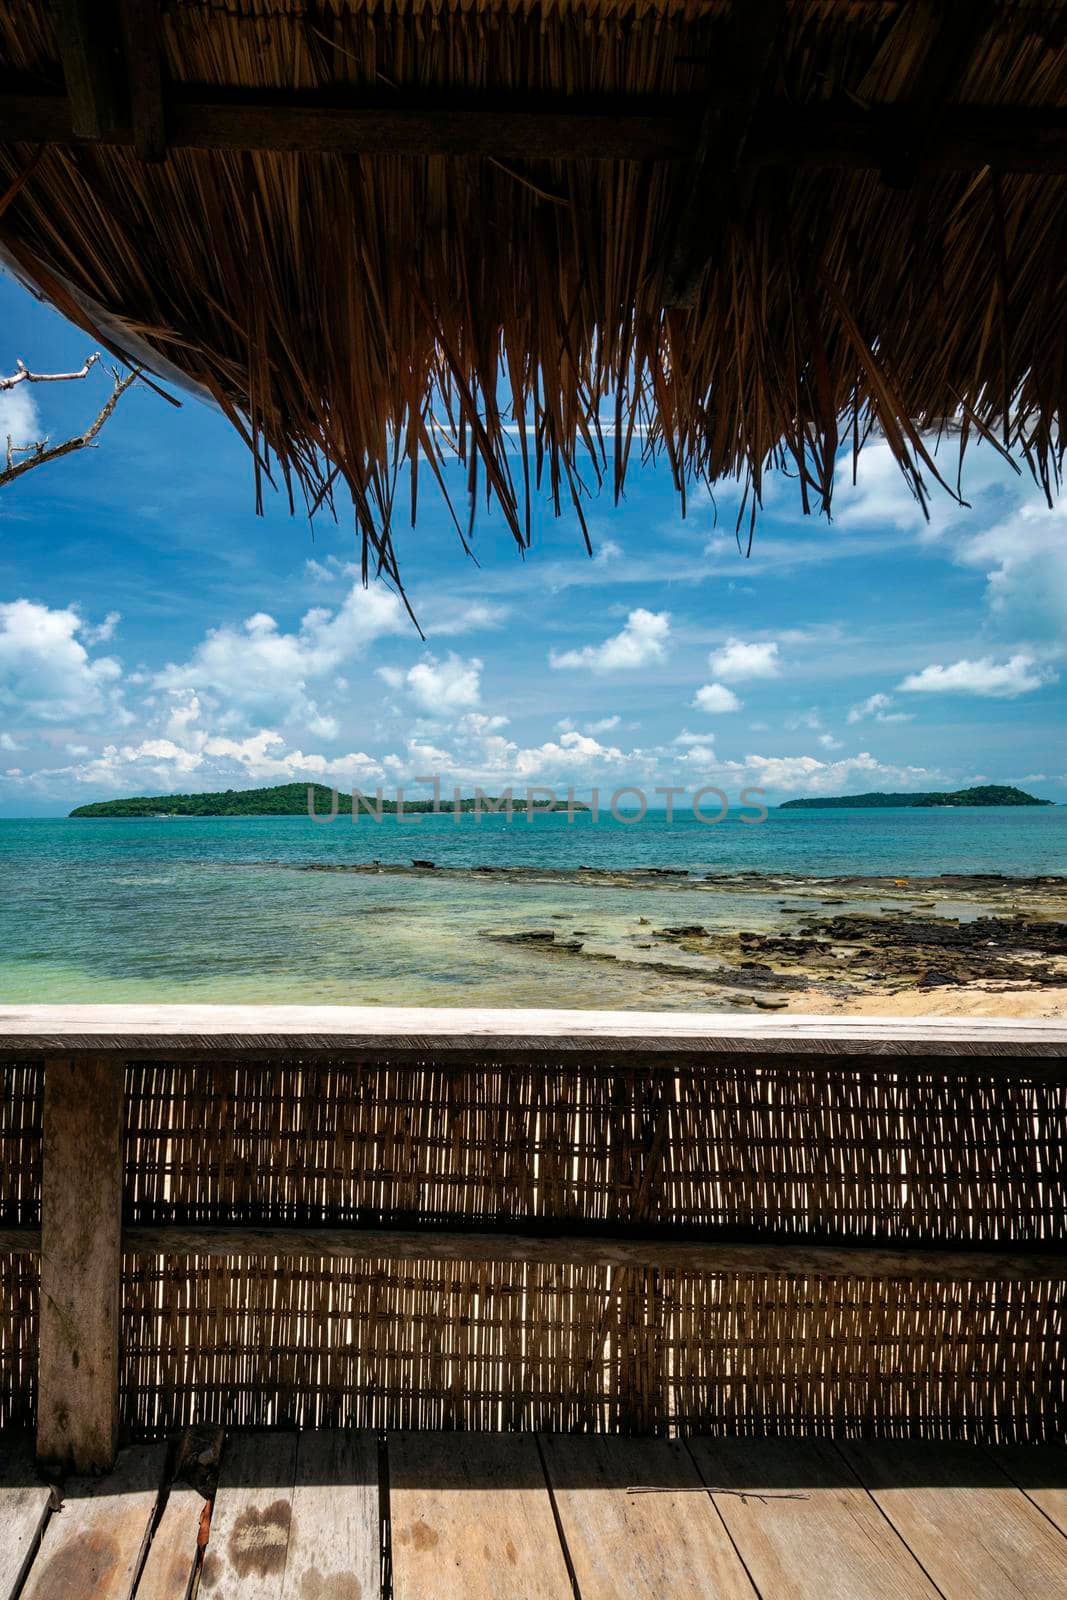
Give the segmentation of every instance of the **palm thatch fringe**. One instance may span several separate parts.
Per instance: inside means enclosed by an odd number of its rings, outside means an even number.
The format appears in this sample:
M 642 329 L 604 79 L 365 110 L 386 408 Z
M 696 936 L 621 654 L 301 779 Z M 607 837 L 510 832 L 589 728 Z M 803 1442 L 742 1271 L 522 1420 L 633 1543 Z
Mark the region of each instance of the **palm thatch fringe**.
M 210 393 L 252 450 L 258 503 L 267 480 L 316 509 L 346 485 L 363 539 L 365 568 L 400 583 L 392 526 L 403 482 L 415 517 L 425 472 L 444 491 L 453 454 L 465 465 L 469 508 L 453 510 L 459 538 L 470 545 L 476 503 L 494 502 L 520 547 L 531 540 L 535 486 L 560 514 L 606 480 L 617 498 L 634 457 L 665 457 L 683 502 L 694 482 L 740 481 L 743 513 L 754 513 L 771 466 L 790 470 L 804 510 L 830 512 L 838 453 L 879 430 L 923 504 L 937 471 L 925 440 L 950 425 L 961 453 L 979 436 L 1024 455 L 1048 496 L 1059 484 L 1067 397 L 1067 179 L 1055 172 L 954 171 L 924 165 L 944 111 L 1064 110 L 1067 4 L 990 2 L 951 64 L 934 8 L 899 0 L 789 0 L 780 7 L 776 46 L 744 100 L 744 133 L 731 128 L 722 85 L 707 72 L 737 38 L 732 0 L 499 4 L 368 4 L 353 0 L 173 0 L 161 13 L 160 47 L 166 92 L 212 99 L 285 91 L 323 102 L 434 91 L 496 98 L 543 93 L 579 110 L 595 97 L 674 106 L 704 128 L 705 167 L 723 144 L 721 175 L 682 160 L 517 159 L 171 147 L 161 162 L 142 162 L 134 149 L 94 142 L 0 144 L 1 245 L 22 274 L 98 340 Z M 885 149 L 881 169 L 745 163 L 753 133 L 769 115 L 840 107 L 901 114 L 912 135 Z M 61 93 L 61 42 L 44 4 L 0 0 L 0 75 Z M 695 182 L 715 196 L 691 305 L 671 304 L 670 272 Z

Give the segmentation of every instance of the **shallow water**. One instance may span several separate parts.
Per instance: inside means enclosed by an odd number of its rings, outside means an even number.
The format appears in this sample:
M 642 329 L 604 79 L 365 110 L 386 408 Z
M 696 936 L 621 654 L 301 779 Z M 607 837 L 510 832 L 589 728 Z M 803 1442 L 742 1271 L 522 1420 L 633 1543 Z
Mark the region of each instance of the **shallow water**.
M 828 891 L 867 911 L 909 892 L 773 881 L 780 875 L 823 878 L 857 874 L 903 877 L 951 873 L 1064 874 L 1067 870 L 1067 807 L 1036 810 L 776 812 L 756 827 L 732 817 L 716 827 L 652 816 L 632 825 L 582 816 L 527 819 L 426 817 L 416 825 L 339 818 L 327 826 L 302 818 L 111 821 L 0 821 L 0 1001 L 210 1001 L 669 1008 L 730 1004 L 705 961 L 650 941 L 651 929 L 686 923 L 758 931 L 785 922 L 781 907 L 821 906 Z M 297 870 L 314 864 L 409 863 L 415 856 L 455 869 L 486 865 L 550 869 L 680 867 L 689 879 L 647 885 L 453 874 L 346 873 Z M 486 935 L 536 928 L 582 939 L 581 955 L 504 942 Z M 940 914 L 976 914 L 974 894 L 944 889 L 935 905 Z M 741 871 L 763 875 L 746 883 L 715 884 L 721 874 Z M 693 969 L 694 977 L 649 970 L 655 961 Z

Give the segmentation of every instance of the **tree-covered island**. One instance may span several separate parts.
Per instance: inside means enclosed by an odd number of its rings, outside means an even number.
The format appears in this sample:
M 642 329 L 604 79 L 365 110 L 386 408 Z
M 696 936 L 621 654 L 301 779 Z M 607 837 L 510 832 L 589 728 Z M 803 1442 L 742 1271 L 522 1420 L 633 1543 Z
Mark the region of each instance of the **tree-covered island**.
M 315 814 L 325 820 L 331 813 L 334 791 L 324 785 L 293 783 L 266 788 L 160 796 L 123 798 L 80 805 L 69 814 L 74 819 L 193 818 L 197 817 L 304 816 L 308 815 L 308 789 L 313 790 Z M 457 806 L 462 813 L 504 811 L 507 798 L 486 795 L 463 797 L 457 803 L 443 794 L 436 809 L 450 815 Z M 381 799 L 381 815 L 395 815 L 402 809 L 403 815 L 430 814 L 435 808 L 433 799 L 404 799 L 401 807 L 396 800 Z M 545 801 L 535 800 L 533 810 L 586 811 L 590 807 L 580 802 L 555 801 L 551 806 Z M 528 799 L 516 797 L 511 802 L 511 810 L 524 813 L 528 808 Z M 366 795 L 366 805 L 376 815 L 380 807 L 376 794 Z M 350 795 L 338 793 L 339 812 L 350 809 Z

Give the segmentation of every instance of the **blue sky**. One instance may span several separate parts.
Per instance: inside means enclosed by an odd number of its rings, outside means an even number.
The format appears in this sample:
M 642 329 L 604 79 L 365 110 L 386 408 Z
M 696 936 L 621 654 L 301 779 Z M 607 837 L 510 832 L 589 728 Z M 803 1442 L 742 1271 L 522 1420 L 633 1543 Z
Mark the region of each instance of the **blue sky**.
M 291 518 L 280 495 L 255 517 L 250 458 L 223 418 L 191 398 L 177 411 L 140 385 L 126 396 L 95 449 L 30 474 L 0 493 L 0 816 L 57 814 L 93 798 L 310 780 L 388 790 L 428 772 L 465 788 L 670 786 L 762 787 L 771 801 L 799 794 L 952 787 L 978 781 L 1016 782 L 1057 800 L 1067 799 L 1065 656 L 1067 652 L 1067 517 L 1062 503 L 1050 513 L 1028 475 L 1016 477 L 988 446 L 968 453 L 965 511 L 937 491 L 927 525 L 880 442 L 864 450 L 857 489 L 844 462 L 833 521 L 802 517 L 794 483 L 772 479 L 750 560 L 739 555 L 733 536 L 736 491 L 696 495 L 682 520 L 665 466 L 635 470 L 619 508 L 604 494 L 588 507 L 595 559 L 588 559 L 573 514 L 556 522 L 543 498 L 532 551 L 521 557 L 498 518 L 482 513 L 476 531 L 477 566 L 463 554 L 447 513 L 424 488 L 417 531 L 396 530 L 402 572 L 427 637 L 422 643 L 393 595 L 359 587 L 352 520 Z M 80 366 L 92 343 L 10 280 L 0 278 L 0 369 L 66 370 Z M 111 381 L 98 368 L 86 383 L 20 388 L 0 397 L 0 436 L 61 438 L 93 416 Z

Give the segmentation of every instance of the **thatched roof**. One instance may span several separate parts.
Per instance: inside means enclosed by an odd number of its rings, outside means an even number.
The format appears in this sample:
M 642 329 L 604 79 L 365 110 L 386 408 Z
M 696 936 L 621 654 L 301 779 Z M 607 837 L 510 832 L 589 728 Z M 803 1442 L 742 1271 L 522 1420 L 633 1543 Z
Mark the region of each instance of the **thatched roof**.
M 314 505 L 339 478 L 351 489 L 363 536 L 391 572 L 390 515 L 399 473 L 437 473 L 451 445 L 468 464 L 472 500 L 488 490 L 521 542 L 529 538 L 531 479 L 547 481 L 558 504 L 579 500 L 602 470 L 620 492 L 629 460 L 646 449 L 668 456 L 681 493 L 694 477 L 760 479 L 771 463 L 789 463 L 805 509 L 829 508 L 835 455 L 877 425 L 916 484 L 932 472 L 919 434 L 954 418 L 963 442 L 981 432 L 1023 450 L 1048 491 L 1058 477 L 1067 389 L 1067 0 L 461 0 L 91 0 L 0 0 L 0 245 L 23 276 L 102 341 L 207 390 L 253 446 L 258 470 L 298 485 Z

